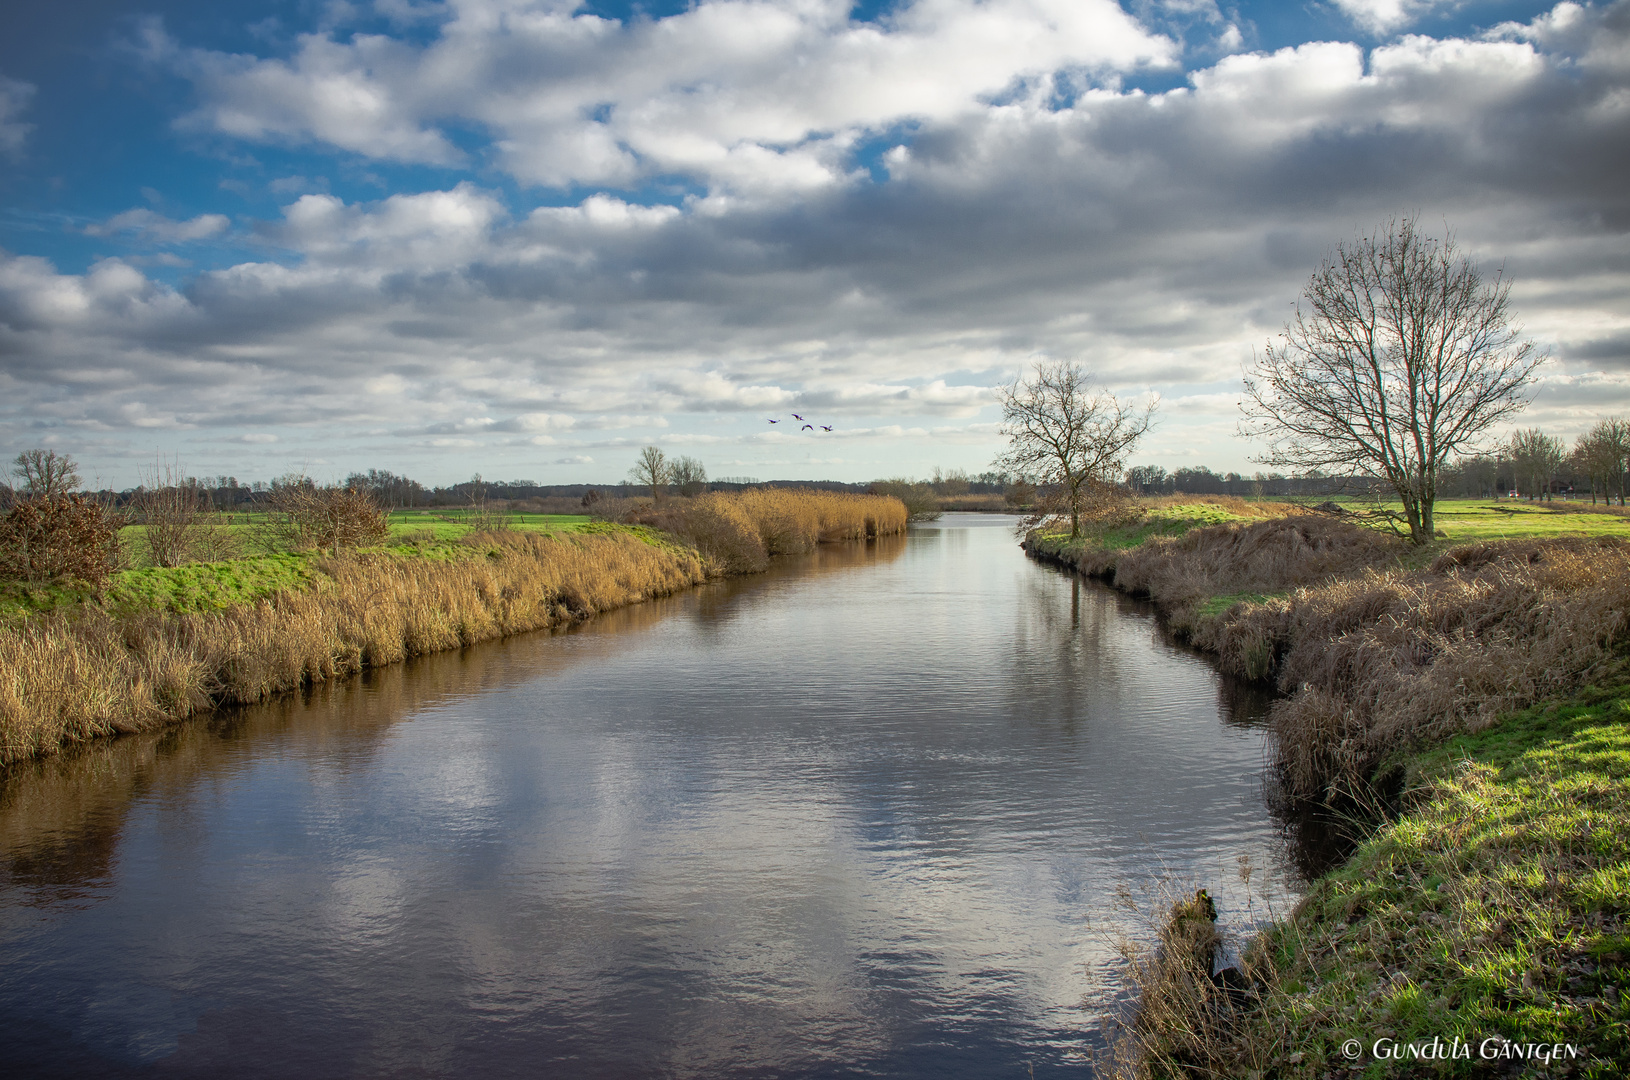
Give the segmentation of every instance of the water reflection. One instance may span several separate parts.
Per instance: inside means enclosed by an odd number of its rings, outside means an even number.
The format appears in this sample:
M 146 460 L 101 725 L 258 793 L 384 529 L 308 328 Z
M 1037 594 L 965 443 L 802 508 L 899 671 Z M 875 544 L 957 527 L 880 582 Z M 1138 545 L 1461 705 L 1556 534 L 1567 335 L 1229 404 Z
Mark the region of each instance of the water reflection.
M 902 538 L 826 550 L 772 572 L 610 614 L 565 633 L 532 635 L 432 658 L 224 719 L 103 746 L 12 772 L 0 794 L 0 1018 L 29 1072 L 238 1076 L 740 1076 L 1082 1074 L 1096 1038 L 1095 1015 L 1081 1006 L 1109 952 L 1087 922 L 1113 926 L 1116 886 L 1168 873 L 1206 881 L 1230 913 L 1245 910 L 1236 861 L 1271 865 L 1282 839 L 1260 796 L 1262 739 L 1203 661 L 1161 642 L 1145 607 L 1030 563 L 989 519 L 951 518 Z

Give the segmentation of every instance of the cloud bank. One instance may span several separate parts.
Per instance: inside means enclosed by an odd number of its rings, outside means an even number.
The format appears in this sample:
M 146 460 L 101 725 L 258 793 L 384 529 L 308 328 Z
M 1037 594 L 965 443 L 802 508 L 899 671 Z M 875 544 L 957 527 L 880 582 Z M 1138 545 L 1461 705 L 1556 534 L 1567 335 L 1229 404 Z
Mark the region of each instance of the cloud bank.
M 710 446 L 773 475 L 818 452 L 834 476 L 924 471 L 938 460 L 976 468 L 994 452 L 992 388 L 1040 357 L 1078 358 L 1118 390 L 1161 393 L 1166 419 L 1141 458 L 1240 465 L 1250 450 L 1231 438 L 1240 364 L 1281 326 L 1303 282 L 1332 244 L 1402 213 L 1453 226 L 1463 247 L 1516 279 L 1515 301 L 1529 332 L 1557 357 L 1525 422 L 1568 434 L 1604 411 L 1630 411 L 1630 204 L 1630 5 L 1563 6 L 1472 39 L 1406 36 L 1376 48 L 1331 41 L 1223 56 L 1164 93 L 1127 88 L 1122 76 L 1177 63 L 1178 47 L 1110 3 L 921 0 L 876 23 L 852 23 L 842 3 L 702 3 L 680 15 L 618 23 L 554 4 L 448 3 L 430 37 L 306 34 L 285 57 L 259 58 L 186 47 L 149 25 L 150 54 L 192 80 L 199 98 L 176 124 L 245 143 L 298 142 L 357 159 L 425 162 L 468 172 L 452 185 L 361 200 L 307 193 L 245 231 L 259 255 L 170 283 L 117 256 L 72 274 L 35 255 L 0 253 L 0 417 L 15 445 L 44 440 L 150 455 L 154 431 L 209 447 L 252 429 L 338 462 L 444 468 L 449 446 L 469 447 L 542 477 L 626 465 L 612 448 L 644 442 Z M 135 209 L 91 228 L 157 246 L 222 238 L 231 223 L 216 213 L 175 220 Z M 782 440 L 763 420 L 791 411 L 818 412 L 838 429 L 825 447 Z

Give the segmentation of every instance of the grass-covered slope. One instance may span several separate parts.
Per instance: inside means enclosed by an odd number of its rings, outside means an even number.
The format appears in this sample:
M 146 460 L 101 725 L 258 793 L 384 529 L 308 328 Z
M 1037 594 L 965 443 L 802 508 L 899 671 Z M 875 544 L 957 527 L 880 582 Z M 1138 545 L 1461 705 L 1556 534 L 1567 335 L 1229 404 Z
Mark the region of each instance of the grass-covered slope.
M 1129 1033 L 1138 1046 L 1128 1073 L 1179 1076 L 1486 1075 L 1496 1066 L 1525 1075 L 1619 1078 L 1630 1059 L 1630 685 L 1507 716 L 1494 727 L 1406 758 L 1413 784 L 1407 810 L 1364 842 L 1345 864 L 1318 881 L 1290 916 L 1252 944 L 1244 966 L 1259 996 L 1228 996 L 1206 983 L 1170 978 L 1146 990 L 1165 1006 L 1158 1023 L 1148 1016 Z M 1457 1054 L 1444 1062 L 1420 1055 Z

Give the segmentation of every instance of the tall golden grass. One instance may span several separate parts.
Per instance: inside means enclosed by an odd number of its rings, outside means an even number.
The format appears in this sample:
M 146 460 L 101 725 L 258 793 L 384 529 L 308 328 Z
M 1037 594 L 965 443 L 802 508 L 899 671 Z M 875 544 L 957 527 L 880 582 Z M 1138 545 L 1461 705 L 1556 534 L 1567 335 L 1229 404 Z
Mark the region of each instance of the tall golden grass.
M 906 531 L 909 516 L 905 504 L 893 496 L 850 494 L 791 488 L 761 488 L 732 493 L 713 493 L 633 510 L 630 519 L 662 528 L 694 544 L 717 573 L 750 573 L 765 569 L 771 556 L 809 552 L 819 543 L 872 538 Z
M 467 537 L 473 556 L 465 559 L 405 558 L 379 553 L 337 555 L 318 562 L 315 588 L 284 591 L 254 606 L 199 613 L 146 612 L 117 618 L 94 606 L 0 627 L 0 764 L 50 753 L 65 745 L 111 734 L 152 730 L 220 704 L 246 703 L 415 656 L 587 618 L 592 614 L 674 592 L 717 575 L 763 570 L 771 555 L 810 551 L 816 544 L 904 532 L 907 512 L 897 499 L 790 489 L 772 489 L 675 501 L 645 516 L 697 546 L 651 543 L 629 533 L 592 533 L 555 537 L 501 530 Z
M 0 631 L 0 764 L 54 751 L 66 744 L 114 733 L 149 730 L 193 715 L 216 704 L 248 702 L 404 658 L 579 619 L 602 610 L 669 593 L 704 580 L 707 570 L 698 554 L 675 546 L 657 546 L 623 533 L 558 538 L 512 533 L 483 536 L 489 555 L 454 561 L 361 554 L 323 560 L 316 589 L 284 592 L 253 607 L 184 614 L 153 612 L 116 619 L 93 607 L 70 616 L 45 616 Z
M 1274 678 L 1290 696 L 1274 705 L 1272 721 L 1279 760 L 1291 794 L 1328 797 L 1362 791 L 1389 752 L 1487 726 L 1496 715 L 1614 677 L 1622 671 L 1630 638 L 1630 544 L 1610 538 L 1479 543 L 1452 549 L 1423 571 L 1371 571 L 1292 592 L 1288 597 L 1231 611 L 1214 630 L 1223 667 L 1242 675 Z

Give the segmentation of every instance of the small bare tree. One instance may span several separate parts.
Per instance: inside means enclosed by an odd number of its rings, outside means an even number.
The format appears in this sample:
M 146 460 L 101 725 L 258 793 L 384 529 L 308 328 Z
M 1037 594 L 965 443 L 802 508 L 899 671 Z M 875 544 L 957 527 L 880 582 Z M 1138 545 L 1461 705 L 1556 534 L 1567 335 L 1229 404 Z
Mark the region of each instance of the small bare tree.
M 133 510 L 143 529 L 142 542 L 153 565 L 160 567 L 176 567 L 192 562 L 218 561 L 234 557 L 239 553 L 230 529 L 222 523 L 196 480 L 184 476 L 178 463 L 161 461 L 146 475 L 133 500 Z
M 54 450 L 32 449 L 20 453 L 13 461 L 13 473 L 20 481 L 19 491 L 26 497 L 36 499 L 55 499 L 68 494 L 81 485 L 82 481 L 76 462 L 70 456 L 57 454 Z
M 271 510 L 268 524 L 275 546 L 295 550 L 328 550 L 337 555 L 342 549 L 381 543 L 389 534 L 388 516 L 368 492 L 342 487 L 318 487 L 305 476 L 290 476 L 274 481 L 268 504 Z
M 1110 391 L 1094 388 L 1087 373 L 1074 363 L 1038 363 L 1033 375 L 999 391 L 1003 412 L 1001 433 L 1010 439 L 1010 448 L 994 462 L 997 467 L 1032 478 L 1037 484 L 1052 491 L 1052 497 L 1042 501 L 1047 509 L 1070 518 L 1072 538 L 1079 537 L 1081 518 L 1091 497 L 1113 488 L 1122 471 L 1125 457 L 1152 425 L 1155 401 L 1143 406 L 1117 399 Z
M 654 502 L 660 502 L 671 475 L 671 467 L 665 454 L 656 446 L 647 446 L 642 451 L 635 465 L 630 471 L 630 479 L 639 484 L 649 487 Z
M 1440 472 L 1453 456 L 1474 452 L 1488 429 L 1526 406 L 1523 390 L 1544 358 L 1511 322 L 1510 283 L 1498 271 L 1490 282 L 1456 248 L 1452 236 L 1440 241 L 1423 234 L 1411 217 L 1338 248 L 1310 278 L 1295 316 L 1246 377 L 1241 434 L 1266 440 L 1268 451 L 1259 461 L 1298 470 L 1335 469 L 1347 476 L 1367 472 L 1384 479 L 1403 504 L 1412 542 L 1422 545 L 1432 538 Z
M 675 485 L 681 495 L 692 499 L 707 490 L 707 478 L 706 471 L 701 461 L 696 458 L 688 456 L 680 456 L 673 461 L 669 468 L 670 481 Z
M 475 473 L 472 479 L 470 504 L 466 511 L 465 522 L 476 532 L 500 531 L 510 528 L 515 521 L 507 502 L 489 499 L 487 486 L 480 473 Z

